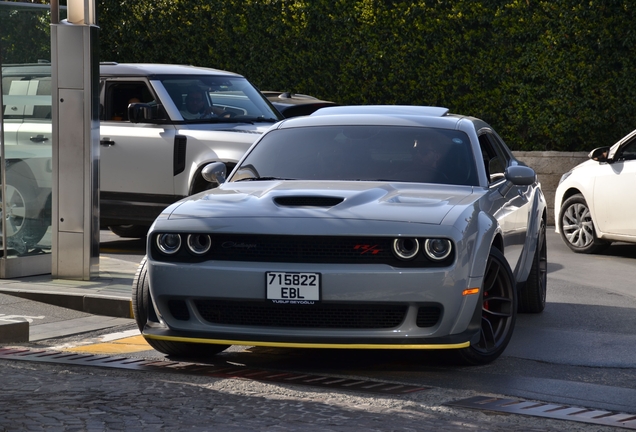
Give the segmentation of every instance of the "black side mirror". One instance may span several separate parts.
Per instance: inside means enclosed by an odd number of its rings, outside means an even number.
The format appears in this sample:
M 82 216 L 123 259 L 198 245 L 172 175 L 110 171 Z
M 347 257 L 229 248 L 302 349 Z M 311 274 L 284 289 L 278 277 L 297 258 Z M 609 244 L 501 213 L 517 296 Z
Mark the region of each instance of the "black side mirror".
M 536 172 L 532 168 L 522 165 L 515 165 L 507 168 L 506 169 L 504 174 L 507 181 L 499 188 L 500 195 L 504 196 L 511 190 L 513 186 L 525 186 L 534 184 L 537 180 Z
M 604 147 L 600 147 L 593 150 L 588 154 L 588 158 L 595 161 L 600 162 L 607 162 L 609 153 L 610 147 L 606 146 Z
M 135 123 L 141 123 L 148 122 L 157 118 L 156 111 L 157 113 L 157 108 L 155 105 L 154 107 L 148 104 L 142 103 L 133 103 L 128 106 L 128 117 L 130 122 Z

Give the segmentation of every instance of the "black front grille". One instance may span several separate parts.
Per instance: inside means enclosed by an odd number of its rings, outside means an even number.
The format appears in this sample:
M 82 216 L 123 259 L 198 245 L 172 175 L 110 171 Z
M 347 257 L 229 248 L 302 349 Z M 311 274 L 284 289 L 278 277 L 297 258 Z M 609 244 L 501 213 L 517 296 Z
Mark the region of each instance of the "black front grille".
M 441 309 L 436 306 L 424 306 L 418 308 L 418 313 L 416 321 L 417 326 L 422 328 L 426 328 L 435 326 L 438 322 L 441 316 Z
M 395 328 L 402 323 L 406 315 L 408 307 L 404 305 L 356 305 L 346 304 L 290 305 L 279 305 L 262 302 L 248 302 L 209 300 L 195 300 L 194 302 L 199 313 L 206 321 L 217 324 L 275 327 L 306 328 L 370 329 L 380 329 Z
M 453 263 L 454 253 L 440 263 L 429 260 L 421 251 L 413 260 L 407 261 L 400 260 L 393 254 L 392 245 L 394 238 L 388 237 L 312 236 L 293 236 L 238 234 L 211 234 L 211 248 L 205 255 L 197 256 L 190 254 L 184 246 L 176 255 L 166 256 L 159 252 L 154 241 L 152 242 L 153 258 L 160 261 L 185 262 L 200 262 L 208 260 L 239 261 L 305 263 L 369 264 L 386 264 L 395 267 L 410 268 L 433 267 L 447 267 Z M 423 238 L 419 243 L 423 245 Z
M 176 319 L 186 321 L 190 319 L 190 314 L 187 306 L 184 300 L 177 300 L 173 299 L 168 301 L 168 307 L 172 316 Z

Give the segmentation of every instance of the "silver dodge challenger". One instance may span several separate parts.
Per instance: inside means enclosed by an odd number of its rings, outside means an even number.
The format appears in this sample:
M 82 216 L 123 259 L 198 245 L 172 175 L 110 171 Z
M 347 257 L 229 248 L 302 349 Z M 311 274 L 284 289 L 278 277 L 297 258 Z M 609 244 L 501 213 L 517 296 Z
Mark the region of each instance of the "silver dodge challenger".
M 444 350 L 463 364 L 484 364 L 495 360 L 505 349 L 512 335 L 517 312 L 539 313 L 544 309 L 546 298 L 546 203 L 534 170 L 515 159 L 505 143 L 489 125 L 479 119 L 450 113 L 447 108 L 410 106 L 341 106 L 320 109 L 311 115 L 280 121 L 255 142 L 228 176 L 221 161 L 205 166 L 204 177 L 217 187 L 172 204 L 156 219 L 147 236 L 147 253 L 133 282 L 133 309 L 137 325 L 150 346 L 163 353 L 176 356 L 204 356 L 217 354 L 231 345 L 283 347 L 410 350 Z

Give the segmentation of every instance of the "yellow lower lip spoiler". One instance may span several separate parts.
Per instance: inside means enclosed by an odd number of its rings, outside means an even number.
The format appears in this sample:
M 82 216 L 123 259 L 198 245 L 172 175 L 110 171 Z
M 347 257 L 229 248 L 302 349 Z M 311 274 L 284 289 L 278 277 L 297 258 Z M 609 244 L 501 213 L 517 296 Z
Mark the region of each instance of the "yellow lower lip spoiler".
M 150 339 L 177 342 L 225 345 L 257 346 L 287 348 L 311 348 L 334 349 L 387 349 L 394 350 L 398 349 L 403 350 L 435 350 L 458 349 L 470 347 L 470 342 L 465 342 L 457 344 L 355 344 L 317 343 L 303 343 L 281 342 L 248 341 L 232 340 L 193 338 L 153 335 L 144 335 L 145 338 Z

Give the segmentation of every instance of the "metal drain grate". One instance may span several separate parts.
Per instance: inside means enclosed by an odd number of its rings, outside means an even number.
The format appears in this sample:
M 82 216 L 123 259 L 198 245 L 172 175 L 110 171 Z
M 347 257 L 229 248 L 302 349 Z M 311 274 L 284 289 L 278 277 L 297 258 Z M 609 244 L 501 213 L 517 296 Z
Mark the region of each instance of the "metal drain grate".
M 606 426 L 618 427 L 627 429 L 636 430 L 636 415 L 598 410 L 569 406 L 526 401 L 513 399 L 506 399 L 483 396 L 476 396 L 471 398 L 444 404 L 450 406 L 501 412 L 557 419 L 595 424 Z
M 349 379 L 325 376 L 271 371 L 254 369 L 231 365 L 216 366 L 204 364 L 158 360 L 135 359 L 102 355 L 56 352 L 23 348 L 6 348 L 0 347 L 0 359 L 28 361 L 85 366 L 91 366 L 146 371 L 155 371 L 210 376 L 220 378 L 239 378 L 260 381 L 303 385 L 333 389 L 348 390 L 378 394 L 405 394 L 429 389 L 425 387 L 375 381 Z

